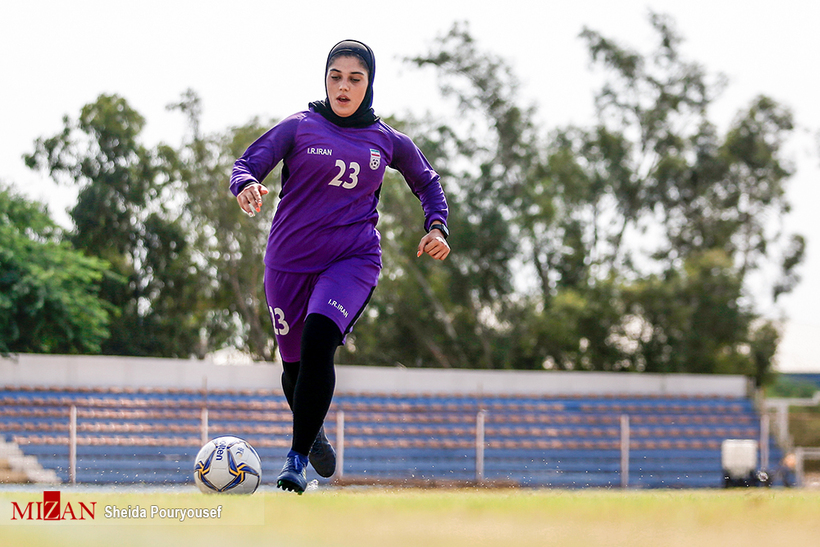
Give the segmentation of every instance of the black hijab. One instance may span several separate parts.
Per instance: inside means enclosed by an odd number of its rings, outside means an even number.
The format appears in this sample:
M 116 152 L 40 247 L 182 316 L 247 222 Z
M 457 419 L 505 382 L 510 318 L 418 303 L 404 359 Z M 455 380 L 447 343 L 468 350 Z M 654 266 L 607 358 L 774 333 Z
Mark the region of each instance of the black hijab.
M 373 96 L 373 83 L 375 75 L 375 58 L 371 49 L 363 43 L 355 40 L 344 40 L 335 45 L 328 55 L 325 71 L 325 83 L 327 76 L 327 72 L 330 66 L 331 60 L 339 54 L 352 55 L 360 59 L 368 69 L 368 86 L 364 97 L 356 112 L 347 117 L 340 117 L 333 111 L 327 94 L 324 100 L 311 102 L 309 106 L 329 121 L 341 127 L 366 127 L 380 120 L 372 108 Z

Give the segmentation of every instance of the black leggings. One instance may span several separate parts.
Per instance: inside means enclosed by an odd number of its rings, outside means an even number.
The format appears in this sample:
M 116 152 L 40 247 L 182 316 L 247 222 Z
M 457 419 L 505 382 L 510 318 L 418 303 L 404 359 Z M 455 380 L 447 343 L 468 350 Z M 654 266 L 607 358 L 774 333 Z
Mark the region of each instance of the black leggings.
M 323 423 L 331 403 L 335 386 L 335 376 L 334 359 L 336 349 L 342 342 L 343 336 L 337 325 L 326 316 L 314 313 L 309 315 L 306 319 L 301 341 L 300 362 L 283 362 L 282 385 L 285 396 L 293 413 L 293 429 L 292 450 L 307 456 Z

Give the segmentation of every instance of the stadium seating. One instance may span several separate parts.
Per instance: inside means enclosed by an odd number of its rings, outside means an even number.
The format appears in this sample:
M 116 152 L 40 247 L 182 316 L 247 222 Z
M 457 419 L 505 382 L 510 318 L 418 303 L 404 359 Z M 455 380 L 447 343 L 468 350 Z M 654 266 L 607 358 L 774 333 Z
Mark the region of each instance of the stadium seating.
M 483 481 L 487 483 L 569 488 L 621 486 L 621 415 L 630 417 L 629 488 L 721 487 L 720 444 L 726 438 L 760 438 L 760 421 L 750 400 L 744 398 L 661 396 L 484 396 L 371 393 L 337 393 L 325 426 L 331 441 L 338 444 L 336 425 L 342 411 L 344 419 L 344 474 L 331 480 L 344 483 L 464 484 L 477 481 L 476 442 L 478 412 L 483 411 Z M 290 444 L 291 415 L 281 391 L 209 391 L 178 389 L 52 388 L 0 387 L 0 433 L 65 481 L 69 480 L 69 408 L 77 407 L 77 483 L 192 483 L 193 459 L 202 443 L 203 408 L 207 408 L 207 436 L 234 435 L 247 439 L 258 451 L 263 461 L 263 482 L 272 482 Z M 781 451 L 772 443 L 770 461 L 778 462 Z M 308 479 L 320 479 L 311 472 Z

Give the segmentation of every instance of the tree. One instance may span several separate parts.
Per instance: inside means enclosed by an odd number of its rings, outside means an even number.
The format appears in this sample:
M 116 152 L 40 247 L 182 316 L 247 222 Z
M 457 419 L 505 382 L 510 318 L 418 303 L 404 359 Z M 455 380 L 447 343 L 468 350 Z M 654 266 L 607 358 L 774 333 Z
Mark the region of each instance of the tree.
M 108 334 L 109 308 L 98 296 L 101 280 L 108 264 L 98 259 L 87 257 L 73 249 L 69 243 L 63 240 L 61 231 L 49 216 L 46 210 L 16 194 L 6 184 L 0 184 L 0 354 L 15 353 L 97 353 Z
M 649 20 L 659 40 L 653 52 L 645 56 L 586 28 L 582 34 L 594 63 L 606 69 L 609 79 L 597 95 L 598 123 L 591 127 L 565 127 L 540 135 L 534 108 L 519 105 L 515 78 L 504 61 L 480 51 L 464 25 L 455 25 L 427 54 L 411 59 L 412 64 L 436 68 L 444 96 L 457 100 L 459 118 L 415 121 L 414 137 L 444 176 L 452 211 L 454 257 L 433 276 L 420 275 L 396 256 L 396 270 L 386 264 L 388 294 L 374 298 L 379 336 L 388 342 L 371 341 L 383 355 L 409 365 L 430 363 L 451 366 L 712 372 L 744 373 L 765 382 L 777 339 L 773 326 L 761 321 L 745 288 L 749 276 L 782 249 L 783 276 L 772 288 L 774 297 L 793 288 L 804 250 L 803 238 L 770 233 L 765 219 L 789 213 L 784 189 L 791 172 L 780 149 L 792 128 L 791 114 L 771 98 L 760 97 L 740 113 L 723 136 L 708 118 L 708 108 L 724 87 L 723 78 L 710 76 L 700 65 L 681 59 L 680 40 L 669 18 L 652 13 Z M 384 199 L 381 225 L 387 249 L 412 245 L 404 227 L 412 225 Z
M 779 336 L 773 325 L 761 319 L 747 287 L 750 276 L 766 264 L 780 263 L 782 276 L 770 286 L 774 299 L 794 288 L 805 249 L 803 237 L 771 232 L 769 220 L 789 213 L 785 188 L 792 171 L 781 150 L 793 127 L 791 112 L 769 97 L 757 97 L 722 133 L 709 117 L 709 108 L 726 83 L 680 55 L 681 39 L 668 17 L 650 14 L 657 46 L 645 55 L 587 28 L 581 34 L 593 61 L 608 77 L 596 97 L 597 120 L 588 127 L 541 128 L 535 107 L 520 104 L 515 76 L 505 61 L 480 49 L 465 25 L 457 24 L 428 51 L 407 61 L 437 71 L 443 97 L 454 105 L 452 118 L 388 119 L 389 124 L 411 135 L 442 176 L 450 207 L 453 254 L 443 264 L 414 257 L 422 226 L 420 206 L 397 173 L 387 172 L 379 204 L 384 264 L 380 285 L 339 359 L 344 362 L 447 367 L 741 373 L 767 383 Z M 255 121 L 211 135 L 200 134 L 200 99 L 189 90 L 174 107 L 188 116 L 190 133 L 178 151 L 162 145 L 150 150 L 138 141 L 144 120 L 117 96 L 103 96 L 83 110 L 77 123 L 66 119 L 63 133 L 39 141 L 29 163 L 82 187 L 71 240 L 88 254 L 106 258 L 114 275 L 103 277 L 101 294 L 120 314 L 112 324 L 113 343 L 103 347 L 136 354 L 200 355 L 228 344 L 244 347 L 260 358 L 271 359 L 275 349 L 261 287 L 267 222 L 243 216 L 226 187 L 232 163 L 268 126 Z M 131 332 L 146 333 L 134 348 L 126 345 Z M 267 199 L 266 210 L 272 215 L 276 199 Z
M 509 348 L 516 343 L 507 338 L 505 328 L 499 324 L 514 306 L 513 262 L 517 257 L 512 219 L 522 192 L 520 182 L 531 167 L 534 130 L 529 120 L 530 110 L 523 110 L 515 103 L 516 83 L 508 67 L 499 58 L 480 52 L 465 29 L 458 25 L 439 41 L 436 50 L 408 60 L 418 67 L 433 66 L 440 72 L 444 96 L 455 98 L 462 117 L 458 120 L 389 120 L 394 126 L 409 133 L 442 177 L 450 210 L 451 244 L 456 251 L 442 265 L 416 259 L 415 252 L 422 226 L 418 201 L 408 191 L 400 177 L 386 176 L 379 207 L 385 265 L 379 286 L 355 336 L 357 362 L 467 368 L 509 367 Z M 466 78 L 468 86 L 458 85 Z
M 594 130 L 578 133 L 570 144 L 578 151 L 578 166 L 585 179 L 596 182 L 598 198 L 592 201 L 595 211 L 586 242 L 594 254 L 590 265 L 621 279 L 623 321 L 609 333 L 613 338 L 624 337 L 632 342 L 621 365 L 641 370 L 705 372 L 745 372 L 763 381 L 767 373 L 761 362 L 770 362 L 777 344 L 772 342 L 772 326 L 758 320 L 751 297 L 743 291 L 749 275 L 772 257 L 779 235 L 768 233 L 766 219 L 789 212 L 784 186 L 791 173 L 782 157 L 781 145 L 794 127 L 790 112 L 768 97 L 757 97 L 749 107 L 741 111 L 723 137 L 708 119 L 708 108 L 723 88 L 721 78 L 711 80 L 702 66 L 683 60 L 679 53 L 680 38 L 668 17 L 652 13 L 649 19 L 659 39 L 654 53 L 644 56 L 586 28 L 583 33 L 593 60 L 603 65 L 611 77 L 596 97 L 600 123 Z M 801 260 L 804 248 L 801 236 L 793 236 L 782 259 L 784 280 L 771 289 L 775 297 L 794 287 L 794 270 Z M 626 336 L 636 323 L 641 325 L 639 336 Z M 642 254 L 631 239 L 651 248 Z M 651 230 L 660 231 L 660 237 L 644 237 Z
M 105 274 L 99 296 L 111 304 L 110 337 L 100 346 L 103 354 L 186 357 L 197 352 L 199 344 L 199 324 L 192 310 L 197 310 L 199 269 L 191 260 L 186 234 L 178 219 L 179 195 L 184 191 L 178 179 L 176 151 L 164 144 L 149 150 L 138 139 L 146 120 L 118 95 L 100 95 L 96 101 L 83 107 L 77 121 L 64 117 L 64 129 L 54 137 L 37 139 L 33 153 L 26 157 L 28 167 L 48 172 L 56 181 L 80 186 L 78 201 L 70 213 L 75 226 L 69 237 L 75 247 L 90 256 L 100 257 L 110 264 L 111 275 Z
M 266 198 L 264 214 L 252 219 L 243 214 L 229 190 L 229 179 L 233 163 L 251 143 L 272 125 L 255 119 L 244 125 L 230 128 L 224 132 L 204 135 L 200 132 L 201 102 L 195 91 L 187 90 L 178 102 L 168 107 L 183 112 L 188 120 L 189 131 L 179 155 L 180 177 L 184 186 L 181 221 L 190 237 L 193 258 L 201 267 L 203 277 L 198 288 L 203 306 L 201 317 L 203 352 L 213 351 L 228 345 L 245 349 L 253 355 L 264 360 L 273 360 L 276 344 L 272 333 L 263 287 L 264 265 L 263 261 L 270 224 L 264 221 L 276 210 L 279 168 L 275 169 L 264 182 L 271 185 L 271 192 Z

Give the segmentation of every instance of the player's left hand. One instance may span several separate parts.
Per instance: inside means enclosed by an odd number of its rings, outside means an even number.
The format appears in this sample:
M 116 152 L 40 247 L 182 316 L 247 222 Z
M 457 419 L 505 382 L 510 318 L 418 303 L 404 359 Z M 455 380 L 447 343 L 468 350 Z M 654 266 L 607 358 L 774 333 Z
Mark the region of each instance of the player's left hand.
M 441 231 L 437 229 L 433 229 L 423 237 L 419 243 L 417 257 L 420 257 L 424 252 L 433 258 L 439 260 L 443 260 L 450 254 L 450 247 Z

